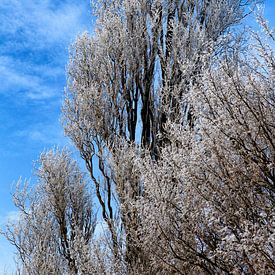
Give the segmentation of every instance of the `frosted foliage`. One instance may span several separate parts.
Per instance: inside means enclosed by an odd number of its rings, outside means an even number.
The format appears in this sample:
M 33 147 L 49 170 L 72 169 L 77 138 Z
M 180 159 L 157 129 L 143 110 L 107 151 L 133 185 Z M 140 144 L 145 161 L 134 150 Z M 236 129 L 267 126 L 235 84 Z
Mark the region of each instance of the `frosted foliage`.
M 243 18 L 246 2 L 233 0 L 227 1 L 126 1 L 98 1 L 93 4 L 97 22 L 94 35 L 84 34 L 78 38 L 72 48 L 68 72 L 68 84 L 63 111 L 63 119 L 66 134 L 72 139 L 84 160 L 97 191 L 96 195 L 101 207 L 103 220 L 107 223 L 106 232 L 110 263 L 115 273 L 138 274 L 256 273 L 269 272 L 273 269 L 272 260 L 272 211 L 274 196 L 274 146 L 274 101 L 272 71 L 274 64 L 271 49 L 265 46 L 261 37 L 255 34 L 252 44 L 258 45 L 249 49 L 249 59 L 242 55 L 243 38 L 229 29 Z M 266 23 L 261 19 L 262 24 L 268 34 Z
M 271 49 L 258 34 L 253 34 L 254 39 L 249 62 L 243 59 L 235 60 L 229 55 L 205 71 L 200 82 L 190 90 L 190 100 L 197 118 L 195 128 L 190 128 L 167 122 L 170 144 L 162 150 L 161 161 L 154 163 L 150 158 L 136 161 L 140 168 L 146 194 L 140 201 L 141 212 L 144 218 L 143 243 L 149 254 L 153 256 L 152 261 L 157 268 L 161 258 L 163 274 L 176 270 L 180 274 L 197 274 L 201 272 L 244 274 L 271 274 L 274 270 L 274 140 L 274 56 Z
M 261 15 L 256 17 L 266 34 L 250 32 L 244 35 L 232 27 L 241 21 L 246 11 L 253 7 L 254 1 L 228 0 L 181 0 L 177 1 L 151 0 L 101 0 L 92 2 L 92 9 L 96 19 L 94 34 L 80 34 L 70 49 L 70 57 L 67 69 L 68 79 L 62 111 L 62 121 L 66 135 L 71 139 L 85 163 L 96 196 L 97 213 L 93 211 L 85 179 L 67 153 L 51 151 L 41 156 L 41 166 L 38 170 L 39 183 L 37 197 L 32 195 L 31 220 L 23 209 L 20 221 L 7 235 L 14 244 L 22 242 L 23 246 L 33 244 L 22 237 L 46 240 L 42 247 L 50 252 L 46 254 L 29 248 L 34 258 L 18 249 L 25 267 L 41 270 L 39 266 L 44 264 L 49 274 L 55 268 L 55 274 L 151 274 L 274 274 L 274 102 L 274 60 L 272 46 L 273 32 Z M 22 207 L 26 190 L 22 189 L 15 198 L 16 205 Z M 27 231 L 34 230 L 36 221 L 42 225 L 36 235 Z M 94 214 L 100 219 L 95 229 Z
M 19 212 L 20 218 L 18 222 L 8 224 L 5 231 L 3 232 L 10 242 L 16 246 L 18 253 L 18 266 L 19 274 L 53 274 L 87 274 L 86 271 L 92 264 L 90 256 L 91 242 L 95 224 L 95 219 L 92 212 L 91 197 L 87 188 L 85 180 L 76 163 L 70 157 L 68 151 L 52 150 L 41 154 L 37 171 L 38 182 L 36 187 L 31 188 L 27 182 L 22 186 L 20 179 L 14 194 L 14 202 Z

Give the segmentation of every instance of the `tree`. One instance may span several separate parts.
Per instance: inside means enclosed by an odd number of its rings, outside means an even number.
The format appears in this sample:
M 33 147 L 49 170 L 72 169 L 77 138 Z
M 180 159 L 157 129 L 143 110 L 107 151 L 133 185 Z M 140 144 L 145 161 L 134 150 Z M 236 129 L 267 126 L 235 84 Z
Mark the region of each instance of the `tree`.
M 149 150 L 152 159 L 158 161 L 162 154 L 162 149 L 170 142 L 165 127 L 168 121 L 178 122 L 184 118 L 187 124 L 194 125 L 193 106 L 190 105 L 188 97 L 190 87 L 199 81 L 201 72 L 209 61 L 205 60 L 206 52 L 209 59 L 225 50 L 230 43 L 226 35 L 231 27 L 244 17 L 244 9 L 248 1 L 233 0 L 221 1 L 133 1 L 126 0 L 122 1 L 96 1 L 94 9 L 97 20 L 94 37 L 87 34 L 79 36 L 72 48 L 68 72 L 68 87 L 63 108 L 63 116 L 65 131 L 79 150 L 96 188 L 96 194 L 102 209 L 102 215 L 109 228 L 111 235 L 114 258 L 119 267 L 135 273 L 146 272 L 142 270 L 135 270 L 135 267 L 150 268 L 146 263 L 150 257 L 142 251 L 140 233 L 142 224 L 137 206 L 140 197 L 144 196 L 145 187 L 138 171 L 134 174 L 133 159 L 125 159 L 124 152 L 119 149 L 134 146 Z M 96 176 L 99 169 L 100 177 Z
M 68 71 L 68 85 L 62 112 L 65 132 L 74 143 L 84 160 L 92 182 L 106 229 L 92 240 L 91 234 L 86 238 L 84 227 L 76 234 L 72 222 L 72 208 L 62 207 L 64 215 L 59 215 L 58 209 L 68 202 L 62 194 L 67 190 L 78 190 L 78 182 L 84 180 L 79 172 L 68 189 L 61 185 L 42 187 L 43 199 L 38 199 L 42 208 L 36 207 L 31 213 L 45 211 L 50 215 L 35 215 L 31 218 L 23 212 L 22 221 L 27 221 L 21 235 L 12 230 L 10 239 L 15 245 L 25 236 L 39 240 L 46 235 L 49 253 L 39 255 L 60 273 L 83 274 L 271 274 L 275 270 L 273 257 L 274 244 L 272 226 L 274 211 L 274 102 L 274 55 L 267 38 L 252 32 L 252 40 L 245 46 L 245 40 L 231 28 L 245 16 L 244 9 L 249 2 L 234 0 L 159 1 L 104 0 L 95 2 L 96 28 L 93 36 L 86 33 L 78 37 L 72 46 Z M 48 171 L 55 171 L 50 178 L 54 182 L 60 170 L 64 178 L 70 177 L 72 168 L 63 170 L 64 162 L 58 166 L 54 154 L 49 153 L 55 161 L 42 161 L 42 168 L 38 174 L 42 183 L 49 178 Z M 27 228 L 35 228 L 35 222 L 52 224 L 51 219 L 55 221 L 47 236 L 43 230 L 36 235 L 28 234 Z M 70 200 L 85 201 L 80 208 L 82 213 L 91 213 L 90 199 L 85 200 L 76 192 L 70 191 Z M 274 40 L 272 31 L 264 20 L 258 17 L 270 39 Z M 28 266 L 32 268 L 38 265 L 31 262 Z M 48 201 L 52 201 L 50 208 L 46 208 Z
M 19 180 L 14 197 L 14 202 L 19 212 L 19 221 L 8 225 L 4 234 L 11 243 L 16 247 L 20 261 L 19 274 L 62 274 L 87 274 L 91 260 L 89 251 L 91 247 L 92 238 L 95 227 L 95 217 L 93 213 L 91 196 L 88 190 L 86 182 L 75 161 L 71 159 L 68 151 L 51 150 L 41 154 L 37 171 L 38 183 L 33 189 L 28 187 L 27 182 L 22 189 Z
M 197 119 L 194 127 L 169 121 L 166 125 L 166 130 L 170 143 L 162 149 L 159 162 L 152 161 L 149 152 L 147 157 L 137 159 L 135 164 L 142 175 L 146 192 L 139 204 L 144 226 L 141 243 L 157 269 L 158 274 L 160 269 L 165 275 L 176 271 L 176 274 L 272 274 L 275 268 L 273 255 L 274 247 L 272 224 L 274 212 L 274 162 L 275 158 L 274 137 L 274 54 L 266 39 L 255 33 L 251 33 L 253 37 L 248 55 L 243 57 L 238 48 L 225 53 L 223 57 L 207 65 L 201 79 L 191 88 L 189 99 Z

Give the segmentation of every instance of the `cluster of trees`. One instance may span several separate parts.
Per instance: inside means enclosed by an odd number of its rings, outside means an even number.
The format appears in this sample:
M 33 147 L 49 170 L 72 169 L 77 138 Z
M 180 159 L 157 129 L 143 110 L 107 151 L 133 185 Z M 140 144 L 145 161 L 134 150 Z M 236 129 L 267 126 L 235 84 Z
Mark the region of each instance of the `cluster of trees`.
M 95 211 L 85 176 L 81 172 L 66 150 L 52 150 L 41 155 L 37 176 L 39 180 L 36 189 L 18 188 L 14 195 L 15 203 L 20 212 L 19 222 L 8 226 L 4 234 L 17 247 L 20 262 L 19 273 L 36 274 L 270 274 L 275 271 L 274 261 L 275 137 L 274 57 L 270 41 L 274 40 L 273 32 L 259 15 L 259 21 L 266 35 L 251 32 L 250 43 L 231 29 L 242 20 L 250 2 L 241 0 L 120 0 L 95 0 L 93 9 L 98 19 L 93 36 L 85 33 L 78 37 L 71 49 L 68 70 L 68 84 L 62 110 L 65 133 L 73 142 L 85 162 L 99 208 L 98 222 L 105 224 L 104 229 L 98 230 Z

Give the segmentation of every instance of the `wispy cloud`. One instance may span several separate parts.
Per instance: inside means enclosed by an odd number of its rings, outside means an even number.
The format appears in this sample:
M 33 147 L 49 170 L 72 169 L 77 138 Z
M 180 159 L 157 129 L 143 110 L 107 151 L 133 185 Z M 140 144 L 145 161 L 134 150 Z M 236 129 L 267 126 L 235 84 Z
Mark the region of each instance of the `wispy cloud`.
M 71 39 L 75 33 L 84 28 L 85 24 L 83 16 L 88 5 L 84 5 L 85 1 L 82 2 L 78 1 L 54 1 L 46 0 L 42 1 L 32 0 L 27 0 L 23 1 L 19 0 L 1 0 L 0 34 L 8 36 L 16 36 L 17 41 L 24 37 L 24 41 L 22 45 L 15 45 L 18 47 L 27 47 L 31 46 L 32 49 L 41 48 L 47 48 L 53 44 L 61 44 Z
M 59 121 L 61 101 L 66 80 L 65 73 L 65 66 L 67 62 L 69 45 L 75 39 L 76 35 L 90 28 L 90 0 L 79 1 L 75 0 L 0 0 L 0 125 L 0 160 L 8 166 L 7 159 L 15 162 L 24 159 L 24 163 L 32 163 L 32 157 L 38 155 L 40 151 L 50 146 L 57 145 L 61 146 L 65 144 L 66 140 L 63 135 L 63 131 Z M 10 182 L 6 174 L 1 174 L 2 181 Z
M 87 28 L 87 15 L 89 14 L 87 2 L 71 1 L 54 1 L 46 0 L 42 1 L 34 0 L 2 0 L 0 3 L 0 81 L 2 85 L 0 88 L 0 93 L 14 96 L 15 93 L 33 100 L 42 100 L 56 96 L 60 96 L 60 82 L 65 80 L 65 76 L 64 70 L 68 47 L 77 34 L 81 32 Z
M 3 216 L 0 216 L 0 225 L 1 227 L 4 226 L 9 223 L 14 223 L 18 221 L 19 219 L 19 215 L 20 215 L 19 211 L 13 210 L 9 211 Z
M 5 147 L 0 150 L 13 153 L 13 147 L 18 145 L 18 140 L 43 145 L 64 143 L 63 138 L 63 132 L 58 121 L 60 106 L 66 79 L 65 74 L 65 67 L 67 60 L 67 49 L 77 34 L 89 28 L 89 20 L 90 16 L 89 1 L 67 0 L 0 0 L 0 103 L 1 107 L 0 114 L 0 121 L 5 123 L 0 132 L 0 140 L 6 140 Z M 7 120 L 3 121 L 5 116 Z
M 14 133 L 14 137 L 19 138 L 26 140 L 34 145 L 34 143 L 43 144 L 46 146 L 65 146 L 68 142 L 67 138 L 64 136 L 63 131 L 59 125 L 58 121 L 56 121 L 56 122 L 52 124 L 46 123 L 40 123 L 31 125 L 27 127 L 23 130 L 18 131 Z
M 28 68 L 28 64 L 23 62 L 17 61 L 10 57 L 6 56 L 0 56 L 0 83 L 3 83 L 0 87 L 0 94 L 2 94 L 20 97 L 24 96 L 30 99 L 38 100 L 50 98 L 56 95 L 55 87 L 52 83 L 48 83 L 49 76 L 51 69 L 45 68 L 45 71 L 43 73 L 35 72 L 38 68 L 35 66 L 31 68 Z
M 0 226 L 8 220 L 16 221 L 18 214 L 13 209 L 10 194 L 10 184 L 21 175 L 24 177 L 29 176 L 33 168 L 33 160 L 37 159 L 40 152 L 50 147 L 67 145 L 67 141 L 63 134 L 63 130 L 59 123 L 60 109 L 60 103 L 63 96 L 63 90 L 65 83 L 65 66 L 67 61 L 68 47 L 78 34 L 92 27 L 90 21 L 89 0 L 0 0 L 0 129 L 0 184 L 1 188 L 0 205 Z M 3 270 L 14 271 L 13 256 L 13 250 L 0 234 L 0 274 L 5 274 Z

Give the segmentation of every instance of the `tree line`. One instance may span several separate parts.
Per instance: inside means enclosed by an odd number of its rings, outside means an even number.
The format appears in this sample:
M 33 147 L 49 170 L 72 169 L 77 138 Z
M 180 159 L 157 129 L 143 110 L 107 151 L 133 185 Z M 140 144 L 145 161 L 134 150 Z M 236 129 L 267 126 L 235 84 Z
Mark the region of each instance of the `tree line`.
M 249 31 L 249 35 L 241 33 L 237 27 L 256 2 L 240 0 L 119 0 L 101 0 L 93 2 L 92 9 L 97 19 L 93 35 L 86 33 L 79 36 L 71 47 L 67 71 L 68 81 L 62 108 L 62 121 L 65 133 L 73 142 L 86 166 L 86 173 L 82 173 L 68 150 L 54 149 L 40 155 L 37 171 L 38 184 L 31 188 L 19 183 L 14 194 L 14 202 L 20 213 L 19 222 L 7 225 L 3 233 L 18 251 L 18 274 L 272 274 L 274 270 L 274 183 L 275 179 L 274 96 L 274 78 L 273 31 L 259 13 L 256 18 L 264 32 Z M 93 196 L 89 186 L 93 186 Z M 100 230 L 99 224 L 105 224 Z

